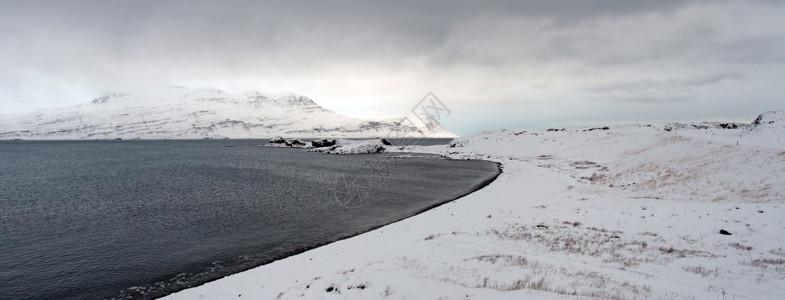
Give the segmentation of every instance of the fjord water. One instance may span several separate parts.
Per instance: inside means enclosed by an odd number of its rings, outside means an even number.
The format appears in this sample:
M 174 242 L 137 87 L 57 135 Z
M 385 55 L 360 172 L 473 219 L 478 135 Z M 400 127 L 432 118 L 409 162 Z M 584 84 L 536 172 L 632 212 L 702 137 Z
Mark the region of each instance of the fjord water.
M 150 298 L 209 281 L 396 221 L 468 193 L 492 180 L 499 172 L 496 164 L 480 161 L 461 161 L 427 158 L 393 158 L 382 155 L 328 155 L 307 152 L 303 150 L 260 147 L 264 140 L 207 140 L 172 141 L 0 141 L 0 299 L 61 299 Z

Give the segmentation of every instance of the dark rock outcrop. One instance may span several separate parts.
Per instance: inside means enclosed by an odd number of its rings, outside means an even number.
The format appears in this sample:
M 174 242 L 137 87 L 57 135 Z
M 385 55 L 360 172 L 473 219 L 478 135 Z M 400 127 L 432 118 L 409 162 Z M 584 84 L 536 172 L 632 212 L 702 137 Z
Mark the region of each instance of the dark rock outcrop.
M 306 144 L 297 139 L 292 139 L 294 140 L 288 140 L 285 142 L 287 146 L 292 147 L 301 147 L 306 146 Z
M 279 136 L 269 140 L 268 143 L 273 144 L 285 144 L 287 140 L 282 137 Z
M 333 146 L 336 144 L 336 140 L 320 139 L 322 140 L 315 140 L 311 142 L 311 144 L 314 148 L 329 147 Z

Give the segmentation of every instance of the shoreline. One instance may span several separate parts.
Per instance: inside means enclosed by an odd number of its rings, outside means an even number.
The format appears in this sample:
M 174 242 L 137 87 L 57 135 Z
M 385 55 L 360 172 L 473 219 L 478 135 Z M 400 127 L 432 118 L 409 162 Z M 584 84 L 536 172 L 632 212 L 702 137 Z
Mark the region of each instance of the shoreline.
M 331 241 L 316 244 L 311 246 L 301 247 L 277 256 L 266 261 L 260 265 L 239 269 L 231 274 L 192 286 L 168 290 L 145 295 L 146 297 L 159 298 L 163 299 L 183 291 L 195 288 L 218 281 L 231 276 L 242 273 L 293 257 L 300 255 L 309 251 L 323 247 L 346 240 L 381 229 L 388 226 L 417 216 L 433 209 L 463 198 L 480 190 L 492 184 L 503 172 L 502 164 L 494 161 L 482 160 L 496 165 L 496 174 L 488 179 L 482 180 L 470 187 L 470 190 L 453 198 L 430 205 L 415 211 L 410 215 L 401 218 L 388 223 L 373 226 L 365 230 L 343 236 Z M 439 159 L 454 160 L 458 160 L 434 153 L 422 152 L 421 154 L 437 155 Z M 340 155 L 338 154 L 328 154 L 315 152 L 316 154 L 325 155 Z M 365 154 L 339 154 L 342 155 L 367 155 Z M 414 152 L 396 152 L 389 153 L 416 153 Z M 289 148 L 293 150 L 302 150 L 297 148 Z M 406 158 L 394 158 L 397 159 L 408 159 Z
M 282 255 L 282 257 L 273 259 L 270 261 L 258 266 L 249 268 L 226 276 L 197 285 L 178 290 L 161 296 L 154 296 L 154 298 L 165 299 L 179 299 L 179 294 L 208 285 L 213 284 L 230 277 L 238 275 L 273 264 L 297 257 L 305 254 L 311 251 L 320 249 L 338 243 L 351 240 L 360 236 L 377 232 L 382 232 L 386 228 L 422 215 L 440 207 L 459 201 L 490 186 L 502 176 L 504 172 L 504 164 L 498 161 L 476 158 L 469 159 L 457 158 L 446 156 L 435 151 L 413 151 L 400 150 L 386 152 L 397 154 L 409 154 L 414 153 L 421 154 L 434 155 L 439 157 L 439 159 L 454 160 L 478 160 L 492 163 L 497 166 L 497 172 L 493 177 L 479 182 L 471 187 L 470 191 L 448 200 L 431 205 L 416 211 L 411 215 L 402 218 L 386 224 L 375 226 L 365 231 L 345 236 L 335 240 L 310 247 L 294 250 L 289 254 Z M 349 154 L 330 154 L 314 152 L 323 155 L 368 155 L 359 153 Z M 446 146 L 444 145 L 437 145 L 433 146 L 416 146 L 419 147 L 425 147 Z M 186 299 L 190 296 L 186 296 L 182 299 Z M 299 149 L 297 148 L 286 147 L 293 149 Z M 400 157 L 395 158 L 400 160 Z

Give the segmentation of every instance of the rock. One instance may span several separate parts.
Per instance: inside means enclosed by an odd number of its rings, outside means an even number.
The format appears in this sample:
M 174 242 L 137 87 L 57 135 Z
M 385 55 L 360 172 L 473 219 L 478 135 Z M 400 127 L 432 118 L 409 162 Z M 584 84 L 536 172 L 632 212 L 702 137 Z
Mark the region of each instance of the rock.
M 391 142 L 386 139 L 382 138 L 384 139 L 381 139 L 381 143 L 384 145 L 391 146 L 392 144 Z
M 465 146 L 467 142 L 464 140 L 452 140 L 448 145 L 449 148 L 462 147 L 464 147 Z
M 341 139 L 336 141 L 334 145 L 329 147 L 315 147 L 309 151 L 326 153 L 331 154 L 368 154 L 384 152 L 386 149 L 379 140 L 367 140 L 363 141 L 353 140 L 347 140 Z
M 387 149 L 381 145 L 371 145 L 369 150 L 365 151 L 365 152 L 370 154 L 373 153 L 381 153 L 385 151 Z
M 289 140 L 285 141 L 286 145 L 292 147 L 302 147 L 306 145 L 306 144 L 297 139 L 292 139 L 294 140 Z
M 334 140 L 320 139 L 322 140 L 315 140 L 311 142 L 311 144 L 314 148 L 329 147 L 333 146 L 336 144 L 336 140 L 332 139 Z
M 731 233 L 723 229 L 721 229 L 719 233 L 723 235 L 732 235 Z
M 283 137 L 279 136 L 272 139 L 270 139 L 268 143 L 273 144 L 285 144 L 286 142 L 286 141 Z
M 738 127 L 738 125 L 734 123 L 720 123 L 719 126 L 723 129 L 737 129 Z

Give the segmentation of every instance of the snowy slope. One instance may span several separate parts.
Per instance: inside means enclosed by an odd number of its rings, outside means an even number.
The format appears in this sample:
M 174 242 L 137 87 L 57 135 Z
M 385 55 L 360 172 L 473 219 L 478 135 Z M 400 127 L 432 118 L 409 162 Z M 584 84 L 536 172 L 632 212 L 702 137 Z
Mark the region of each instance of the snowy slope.
M 408 150 L 443 154 L 455 158 L 485 159 L 503 163 L 503 173 L 490 185 L 470 195 L 401 222 L 172 295 L 172 299 L 454 299 L 785 299 L 785 169 L 785 146 L 782 142 L 785 124 L 775 122 L 785 116 L 781 111 L 766 114 L 763 120 L 776 120 L 768 125 L 751 124 L 723 130 L 721 124 L 669 124 L 540 132 L 494 131 L 456 140 L 449 146 L 414 147 Z M 723 229 L 732 235 L 719 234 Z
M 14 116 L 0 116 L 0 139 L 90 139 L 137 138 L 148 139 L 171 138 L 268 138 L 281 135 L 291 137 L 383 137 L 393 135 L 406 135 L 428 137 L 454 137 L 455 135 L 435 123 L 418 125 L 404 120 L 386 120 L 374 121 L 353 119 L 325 109 L 306 97 L 294 94 L 272 95 L 255 92 L 238 95 L 230 95 L 215 89 L 199 89 L 173 88 L 163 91 L 144 95 L 112 94 L 97 98 L 87 104 L 61 109 Z

